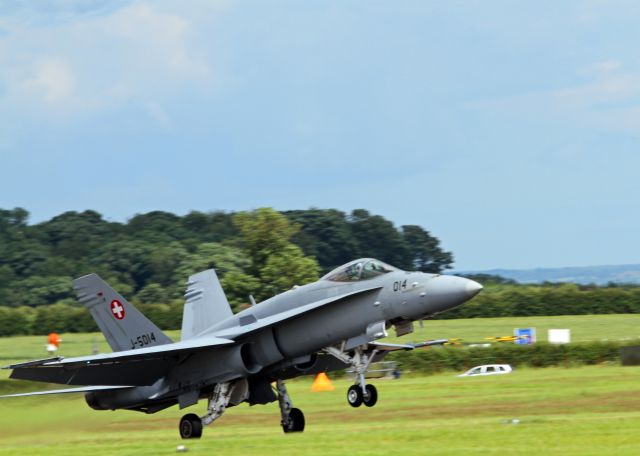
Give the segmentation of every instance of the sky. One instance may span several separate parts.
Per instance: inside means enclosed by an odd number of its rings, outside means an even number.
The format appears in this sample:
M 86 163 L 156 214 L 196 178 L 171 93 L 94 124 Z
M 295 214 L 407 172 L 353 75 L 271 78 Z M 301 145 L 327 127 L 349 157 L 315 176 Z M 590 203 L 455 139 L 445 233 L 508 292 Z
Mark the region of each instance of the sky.
M 0 208 L 25 207 L 33 224 L 69 210 L 97 209 L 107 220 L 124 221 L 137 213 L 160 210 L 183 214 L 193 210 L 247 210 L 267 206 L 282 210 L 311 208 L 367 209 L 400 225 L 417 224 L 427 229 L 455 254 L 455 269 L 526 268 L 639 263 L 640 205 L 640 3 L 635 1 L 325 1 L 149 1 L 47 0 L 20 2 L 0 0 Z

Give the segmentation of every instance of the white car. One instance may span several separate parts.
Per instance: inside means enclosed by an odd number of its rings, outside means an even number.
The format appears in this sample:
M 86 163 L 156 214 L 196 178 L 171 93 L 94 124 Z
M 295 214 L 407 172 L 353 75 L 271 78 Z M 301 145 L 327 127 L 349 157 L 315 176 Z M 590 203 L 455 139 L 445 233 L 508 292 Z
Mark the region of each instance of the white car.
M 494 365 L 485 365 L 477 366 L 469 370 L 462 374 L 458 375 L 458 377 L 479 376 L 494 375 L 511 373 L 513 370 L 511 366 L 506 364 L 496 364 Z

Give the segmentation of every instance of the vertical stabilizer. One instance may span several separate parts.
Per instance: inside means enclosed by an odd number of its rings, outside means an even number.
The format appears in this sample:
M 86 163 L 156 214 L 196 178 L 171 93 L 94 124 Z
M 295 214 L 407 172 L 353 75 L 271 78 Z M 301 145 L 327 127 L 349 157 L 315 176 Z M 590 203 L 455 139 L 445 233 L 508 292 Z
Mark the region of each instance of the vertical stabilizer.
M 214 270 L 210 269 L 190 276 L 187 285 L 187 289 L 185 295 L 186 301 L 184 306 L 182 326 L 182 340 L 186 340 L 192 338 L 213 325 L 233 315 L 232 311 L 216 274 Z
M 74 280 L 73 285 L 79 300 L 89 311 L 102 332 L 113 351 L 120 351 L 172 343 L 171 339 L 167 336 L 154 324 L 96 274 L 90 274 Z

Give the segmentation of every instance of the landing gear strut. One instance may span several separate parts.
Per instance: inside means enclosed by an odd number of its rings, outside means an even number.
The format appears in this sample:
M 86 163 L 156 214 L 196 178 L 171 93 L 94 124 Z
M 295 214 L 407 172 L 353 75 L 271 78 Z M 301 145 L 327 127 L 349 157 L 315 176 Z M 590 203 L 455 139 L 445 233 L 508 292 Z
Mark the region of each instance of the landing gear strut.
M 370 384 L 366 384 L 365 375 L 373 358 L 378 351 L 374 349 L 368 357 L 365 353 L 362 346 L 354 348 L 354 355 L 350 356 L 342 350 L 332 347 L 325 348 L 325 351 L 345 363 L 351 365 L 356 376 L 356 382 L 347 390 L 347 402 L 353 407 L 358 407 L 363 404 L 368 407 L 372 407 L 377 403 L 378 395 L 376 387 Z
M 298 432 L 303 432 L 305 425 L 305 420 L 304 415 L 300 409 L 292 407 L 292 402 L 286 388 L 284 381 L 280 380 L 276 380 L 276 388 L 281 414 L 281 425 L 285 433 Z
M 201 418 L 192 413 L 186 415 L 181 419 L 179 427 L 180 435 L 183 439 L 189 439 L 200 438 L 202 434 L 203 426 L 211 424 L 224 413 L 229 403 L 233 393 L 246 394 L 242 389 L 244 385 L 238 382 L 232 384 L 228 382 L 215 385 L 213 393 L 209 399 L 207 413 Z

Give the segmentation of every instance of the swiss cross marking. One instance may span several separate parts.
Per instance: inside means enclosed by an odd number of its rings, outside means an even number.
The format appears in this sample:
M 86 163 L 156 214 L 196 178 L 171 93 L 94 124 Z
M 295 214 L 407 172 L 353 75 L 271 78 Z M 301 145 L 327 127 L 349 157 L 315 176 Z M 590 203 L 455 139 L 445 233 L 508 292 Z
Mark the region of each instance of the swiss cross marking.
M 110 305 L 111 311 L 114 316 L 117 320 L 122 320 L 125 316 L 125 312 L 124 308 L 121 303 L 117 300 L 113 300 Z

